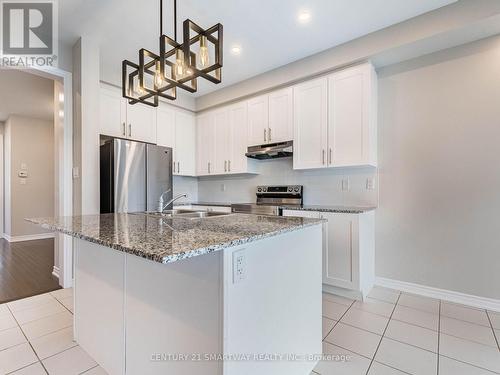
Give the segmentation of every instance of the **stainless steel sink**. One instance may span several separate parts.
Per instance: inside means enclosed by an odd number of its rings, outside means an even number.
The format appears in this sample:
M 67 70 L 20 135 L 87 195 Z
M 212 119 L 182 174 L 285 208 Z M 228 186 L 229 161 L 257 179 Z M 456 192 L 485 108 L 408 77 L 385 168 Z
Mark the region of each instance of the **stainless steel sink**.
M 193 219 L 198 219 L 214 217 L 230 215 L 232 213 L 216 212 L 212 212 L 202 211 L 182 209 L 173 209 L 171 210 L 166 210 L 162 212 L 155 212 L 135 213 L 138 214 L 144 215 L 152 217 L 170 219 L 173 218 Z

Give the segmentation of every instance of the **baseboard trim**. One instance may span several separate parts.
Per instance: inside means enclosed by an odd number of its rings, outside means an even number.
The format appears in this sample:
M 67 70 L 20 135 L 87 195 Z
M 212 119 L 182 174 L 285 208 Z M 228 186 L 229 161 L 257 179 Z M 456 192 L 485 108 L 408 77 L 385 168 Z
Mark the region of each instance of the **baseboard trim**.
M 60 272 L 59 267 L 55 266 L 53 266 L 53 268 L 52 275 L 57 278 L 59 279 L 59 276 Z
M 55 233 L 45 233 L 29 235 L 14 236 L 10 236 L 10 235 L 3 233 L 3 238 L 7 240 L 9 242 L 16 242 L 29 241 L 36 240 L 53 238 L 55 237 Z
M 459 292 L 441 289 L 418 284 L 379 277 L 376 277 L 375 284 L 376 285 L 415 294 L 461 304 L 483 309 L 491 310 L 500 312 L 500 300 L 467 294 Z

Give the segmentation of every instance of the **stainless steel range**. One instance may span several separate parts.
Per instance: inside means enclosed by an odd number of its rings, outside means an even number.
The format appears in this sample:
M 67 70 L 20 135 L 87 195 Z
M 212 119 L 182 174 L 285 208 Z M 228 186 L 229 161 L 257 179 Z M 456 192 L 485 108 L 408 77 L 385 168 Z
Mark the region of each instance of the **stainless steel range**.
M 232 204 L 231 207 L 233 213 L 242 213 L 266 215 L 278 216 L 282 216 L 282 206 L 300 206 L 303 202 L 303 186 L 299 185 L 289 185 L 285 186 L 258 186 L 256 189 L 256 204 Z

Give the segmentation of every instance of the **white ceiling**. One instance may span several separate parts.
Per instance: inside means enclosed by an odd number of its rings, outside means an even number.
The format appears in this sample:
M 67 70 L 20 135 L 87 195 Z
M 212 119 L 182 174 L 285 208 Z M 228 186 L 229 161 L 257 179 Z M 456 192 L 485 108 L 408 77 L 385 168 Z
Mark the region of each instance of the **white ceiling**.
M 178 0 L 178 25 L 187 17 L 205 28 L 219 22 L 224 25 L 224 54 L 223 83 L 216 85 L 200 80 L 198 96 L 208 93 L 292 62 L 451 3 L 457 0 L 285 0 Z M 159 0 L 61 0 L 60 5 L 60 38 L 66 43 L 74 43 L 80 35 L 88 35 L 96 37 L 101 46 L 101 79 L 111 83 L 120 84 L 121 62 L 124 58 L 137 61 L 138 50 L 143 47 L 158 52 Z M 171 34 L 173 0 L 164 0 L 165 34 Z M 300 24 L 297 20 L 297 14 L 305 9 L 312 14 L 308 24 Z M 229 51 L 235 43 L 242 47 L 241 56 L 233 56 Z
M 6 121 L 9 116 L 14 114 L 41 119 L 49 121 L 53 121 L 54 109 L 54 83 L 52 80 L 35 75 L 23 71 L 0 69 L 0 122 Z

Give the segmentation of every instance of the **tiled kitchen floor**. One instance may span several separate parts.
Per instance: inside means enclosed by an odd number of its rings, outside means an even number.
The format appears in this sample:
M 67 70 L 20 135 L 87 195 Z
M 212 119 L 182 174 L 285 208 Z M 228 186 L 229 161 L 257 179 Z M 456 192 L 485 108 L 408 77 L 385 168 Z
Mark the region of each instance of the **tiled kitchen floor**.
M 365 302 L 359 302 L 336 296 L 323 294 L 323 340 L 324 353 L 333 355 L 330 360 L 324 360 L 317 365 L 312 375 L 396 375 L 400 374 L 447 375 L 477 375 L 500 374 L 500 350 L 496 339 L 500 339 L 500 314 L 376 287 Z M 65 289 L 0 305 L 0 374 L 33 375 L 70 375 L 74 374 L 97 375 L 107 374 L 72 340 L 72 289 Z M 344 356 L 344 361 L 335 361 L 335 355 Z

